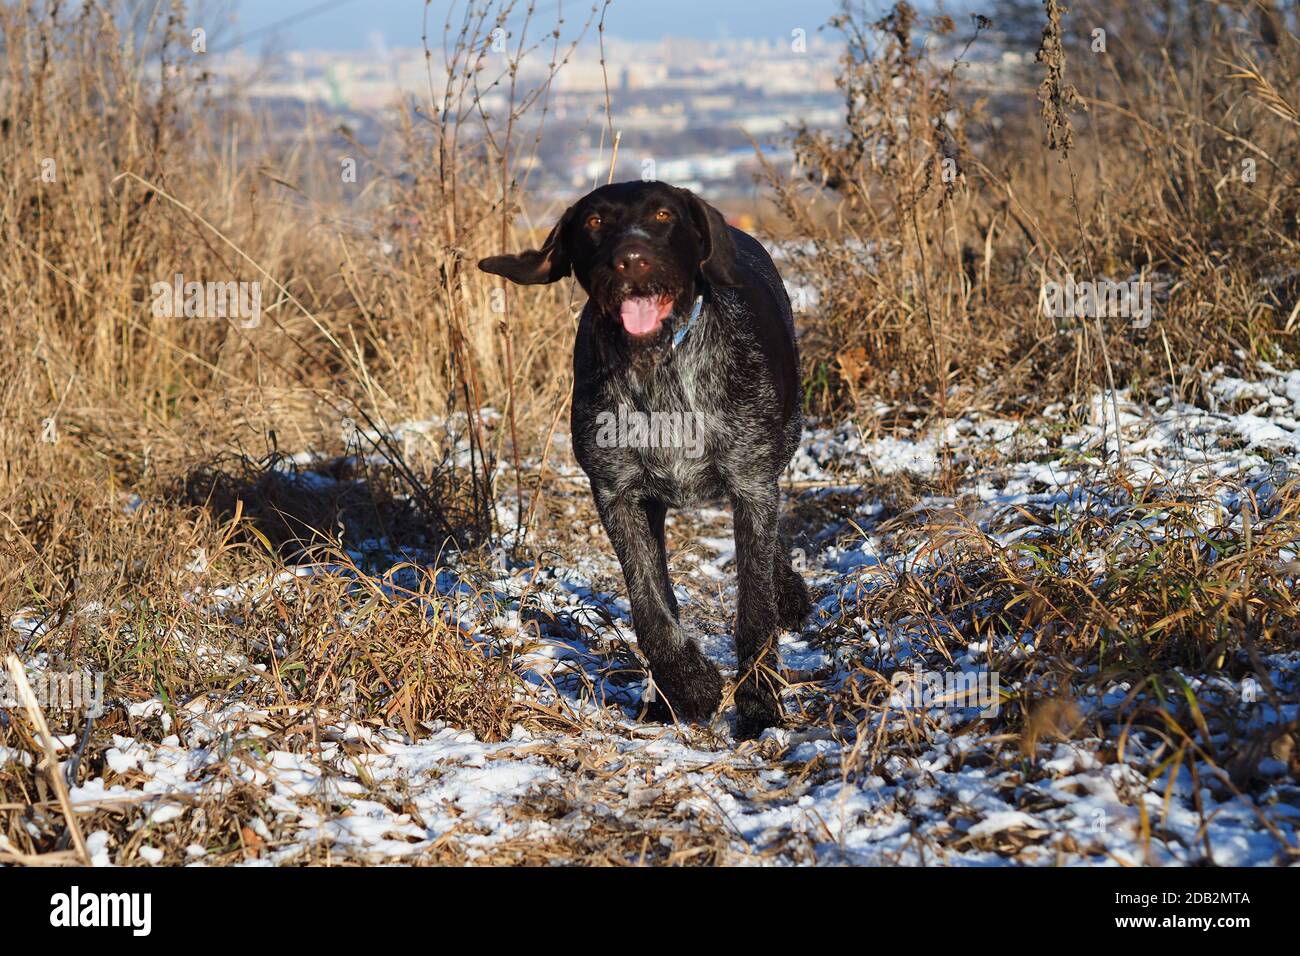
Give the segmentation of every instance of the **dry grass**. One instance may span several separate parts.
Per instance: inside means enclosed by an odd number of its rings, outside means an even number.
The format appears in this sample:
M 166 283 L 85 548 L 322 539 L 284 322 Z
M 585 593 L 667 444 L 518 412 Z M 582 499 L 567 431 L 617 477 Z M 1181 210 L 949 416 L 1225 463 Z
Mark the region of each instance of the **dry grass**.
M 936 512 L 918 505 L 872 528 L 887 540 L 889 553 L 914 553 L 923 571 L 901 574 L 875 567 L 862 573 L 871 595 L 860 612 L 886 632 L 918 636 L 933 652 L 1008 635 L 1035 645 L 1039 651 L 1026 666 L 1046 668 L 1045 680 L 1073 680 L 1075 673 L 1052 671 L 1065 661 L 1072 670 L 1082 661 L 1097 665 L 1088 682 L 1139 681 L 1180 668 L 1193 672 L 1248 666 L 1256 652 L 1295 649 L 1300 600 L 1295 587 L 1296 567 L 1290 553 L 1300 535 L 1300 487 L 1293 481 L 1260 501 L 1243 492 L 1244 524 L 1224 507 L 1214 488 L 1178 493 L 1170 488 L 1137 488 L 1115 485 L 1093 491 L 1084 509 L 1057 515 L 1019 506 L 972 519 L 969 507 Z M 838 618 L 824 625 L 824 639 L 845 641 Z M 1014 534 L 1014 542 L 1000 545 L 998 537 Z
M 805 361 L 817 408 L 878 397 L 949 410 L 996 405 L 1037 407 L 1059 400 L 1085 402 L 1094 389 L 1108 386 L 1101 351 L 1109 344 L 1116 383 L 1195 396 L 1201 373 L 1215 362 L 1293 354 L 1297 330 L 1297 143 L 1294 109 L 1300 98 L 1300 41 L 1289 31 L 1264 48 L 1230 3 L 1200 4 L 1217 12 L 1192 36 L 1200 21 L 1127 16 L 1123 4 L 1088 2 L 1069 14 L 1052 2 L 1038 56 L 1043 71 L 1035 105 L 1036 67 L 1022 70 L 1024 114 L 990 103 L 994 92 L 966 82 L 965 51 L 990 45 L 982 20 L 960 28 L 945 16 L 924 24 L 919 37 L 938 36 L 956 44 L 958 58 L 939 61 L 913 31 L 921 18 L 903 3 L 875 23 L 848 12 L 833 21 L 849 44 L 839 79 L 848 112 L 844 131 L 802 131 L 794 142 L 802 177 L 770 176 L 782 234 L 791 238 L 795 272 L 806 277 L 820 302 L 803 322 Z M 1139 276 L 1162 283 L 1168 294 L 1148 329 L 1058 323 L 1039 310 L 1042 283 Z M 1091 53 L 1094 24 L 1112 24 L 1107 55 Z M 1022 56 L 1031 51 L 1023 40 L 1009 45 Z M 1252 181 L 1243 181 L 1246 159 L 1254 164 Z

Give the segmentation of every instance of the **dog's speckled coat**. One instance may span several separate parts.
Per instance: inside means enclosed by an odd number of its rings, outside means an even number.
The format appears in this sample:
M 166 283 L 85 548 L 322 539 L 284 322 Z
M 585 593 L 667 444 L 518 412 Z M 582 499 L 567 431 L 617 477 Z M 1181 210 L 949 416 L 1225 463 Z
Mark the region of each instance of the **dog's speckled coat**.
M 802 431 L 800 378 L 791 304 L 772 260 L 756 239 L 726 224 L 719 212 L 687 191 L 654 182 L 630 182 L 599 188 L 567 210 L 540 250 L 484 259 L 479 268 L 521 283 L 553 282 L 572 272 L 589 295 L 576 335 L 571 423 L 575 455 L 590 479 L 598 511 L 619 559 L 628 588 L 635 630 L 660 694 L 655 716 L 694 720 L 708 718 L 719 705 L 722 682 L 716 667 L 684 633 L 667 570 L 664 521 L 667 509 L 727 497 L 733 506 L 739 591 L 734 637 L 738 664 L 736 736 L 751 737 L 780 722 L 774 641 L 779 627 L 797 628 L 811 608 L 807 591 L 778 537 L 779 477 L 797 447 Z M 616 414 L 621 406 L 630 411 L 695 415 L 704 448 L 611 446 L 597 439 L 602 413 Z M 673 311 L 654 332 L 639 337 L 626 331 L 618 315 L 624 299 L 671 296 Z M 704 297 L 701 313 L 677 348 L 671 341 L 687 320 L 698 295 Z M 644 258 L 643 274 L 631 279 L 624 271 L 629 250 Z

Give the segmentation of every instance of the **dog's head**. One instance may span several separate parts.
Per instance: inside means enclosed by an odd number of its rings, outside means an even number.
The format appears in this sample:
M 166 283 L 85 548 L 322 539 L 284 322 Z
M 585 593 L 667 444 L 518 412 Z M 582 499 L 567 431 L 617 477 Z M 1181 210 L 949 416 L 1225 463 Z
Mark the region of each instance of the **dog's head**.
M 551 283 L 573 273 L 601 313 L 618 319 L 625 333 L 635 342 L 655 339 L 669 315 L 690 312 L 700 279 L 715 285 L 735 285 L 735 248 L 722 214 L 689 191 L 657 182 L 634 181 L 599 187 L 566 210 L 539 250 L 484 258 L 478 268 L 520 284 Z

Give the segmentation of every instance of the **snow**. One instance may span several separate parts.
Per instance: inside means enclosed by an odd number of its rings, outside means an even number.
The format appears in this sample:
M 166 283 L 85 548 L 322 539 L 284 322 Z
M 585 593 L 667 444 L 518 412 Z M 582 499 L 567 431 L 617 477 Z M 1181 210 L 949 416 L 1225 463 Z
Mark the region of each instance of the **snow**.
M 646 682 L 606 671 L 604 650 L 619 642 L 636 645 L 629 613 L 612 554 L 598 537 L 593 552 L 520 569 L 500 560 L 492 580 L 467 583 L 453 566 L 436 578 L 447 612 L 468 633 L 512 634 L 536 700 L 572 715 L 574 730 L 537 731 L 518 726 L 506 741 L 488 743 L 440 722 L 424 725 L 416 737 L 326 711 L 275 714 L 215 693 L 171 708 L 158 699 L 124 701 L 137 735 L 114 737 L 99 775 L 72 789 L 72 803 L 86 814 L 112 800 L 140 815 L 131 826 L 163 829 L 192 820 L 198 806 L 249 784 L 266 793 L 263 809 L 247 825 L 268 847 L 249 864 L 292 863 L 327 845 L 332 858 L 374 863 L 415 861 L 454 844 L 467 862 L 496 862 L 512 851 L 583 844 L 595 834 L 632 832 L 677 854 L 706 848 L 728 863 L 1111 865 L 1203 863 L 1249 865 L 1285 863 L 1296 849 L 1300 786 L 1280 759 L 1260 760 L 1258 788 L 1245 793 L 1206 758 L 1188 753 L 1175 763 L 1168 741 L 1125 720 L 1144 689 L 1101 681 L 1076 702 L 1083 722 L 1071 740 L 1039 740 L 1029 756 L 974 707 L 879 708 L 862 726 L 809 723 L 768 731 L 759 742 L 737 744 L 726 713 L 707 728 L 673 728 L 635 721 Z M 934 477 L 946 450 L 963 477 L 957 498 L 925 500 L 916 510 L 965 508 L 974 524 L 1011 505 L 1077 514 L 1106 505 L 1093 488 L 1100 468 L 1116 464 L 1115 418 L 1109 396 L 1096 396 L 1086 423 L 1067 432 L 1054 411 L 1023 422 L 976 414 L 921 432 L 863 440 L 853 423 L 811 429 L 787 476 L 810 500 L 859 491 L 868 480 L 905 474 Z M 1241 482 L 1260 490 L 1284 483 L 1300 462 L 1300 373 L 1265 367 L 1257 382 L 1207 372 L 1208 410 L 1176 399 L 1142 405 L 1125 392 L 1117 396 L 1127 479 L 1202 488 L 1218 503 L 1204 521 L 1240 521 Z M 793 681 L 821 682 L 829 695 L 847 690 L 855 661 L 868 660 L 882 673 L 939 661 L 929 637 L 866 621 L 860 603 L 885 576 L 915 572 L 939 557 L 878 532 L 882 502 L 859 499 L 849 521 L 829 518 L 800 552 L 804 574 L 822 596 L 805 632 L 780 636 L 781 658 Z M 735 670 L 725 614 L 734 603 L 734 548 L 725 511 L 674 516 L 670 534 L 694 534 L 690 553 L 672 560 L 690 631 L 716 661 Z M 1300 652 L 1263 657 L 1282 704 L 1275 707 L 1255 676 L 1184 674 L 1199 697 L 1258 733 L 1296 720 Z M 976 675 L 995 654 L 1010 662 L 1037 654 L 1034 633 L 963 643 L 950 634 L 945 668 Z M 96 866 L 163 861 L 157 839 L 128 851 L 99 830 L 86 838 Z M 265 747 L 272 725 L 292 717 L 318 719 L 321 738 L 296 752 Z M 208 592 L 231 599 L 270 594 L 286 582 L 321 570 L 306 567 Z M 994 527 L 979 525 L 993 543 L 1031 542 L 1037 526 Z M 20 611 L 10 622 L 16 633 L 35 640 L 44 625 Z M 550 624 L 526 627 L 518 604 L 523 593 Z M 180 851 L 190 865 L 206 865 L 211 850 L 192 842 Z M 0 764 L 31 765 L 31 755 L 0 746 Z M 582 482 L 558 441 L 556 471 Z M 424 424 L 404 423 L 397 439 L 428 434 Z M 840 631 L 852 637 L 852 648 L 822 638 Z M 1159 532 L 1158 515 L 1133 525 Z M 293 460 L 308 470 L 315 458 L 306 453 Z

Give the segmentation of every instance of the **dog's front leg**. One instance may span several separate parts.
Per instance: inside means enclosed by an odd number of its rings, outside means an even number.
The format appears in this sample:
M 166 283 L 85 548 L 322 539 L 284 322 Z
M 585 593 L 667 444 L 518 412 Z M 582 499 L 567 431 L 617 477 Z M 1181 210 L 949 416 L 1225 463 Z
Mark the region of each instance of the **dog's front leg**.
M 716 710 L 721 696 L 722 679 L 715 665 L 705 657 L 696 644 L 687 637 L 676 620 L 675 603 L 667 577 L 661 541 L 654 527 L 656 516 L 662 529 L 662 506 L 655 503 L 630 500 L 627 496 L 595 493 L 598 512 L 620 562 L 627 586 L 638 643 L 650 665 L 651 674 L 666 708 L 658 708 L 661 717 L 686 721 L 707 719 Z
M 732 497 L 739 592 L 734 640 L 738 663 L 736 694 L 737 717 L 736 734 L 741 739 L 756 737 L 766 728 L 780 724 L 778 657 L 776 652 L 777 606 L 774 574 L 779 491 L 775 483 L 757 488 L 747 486 L 732 491 Z

